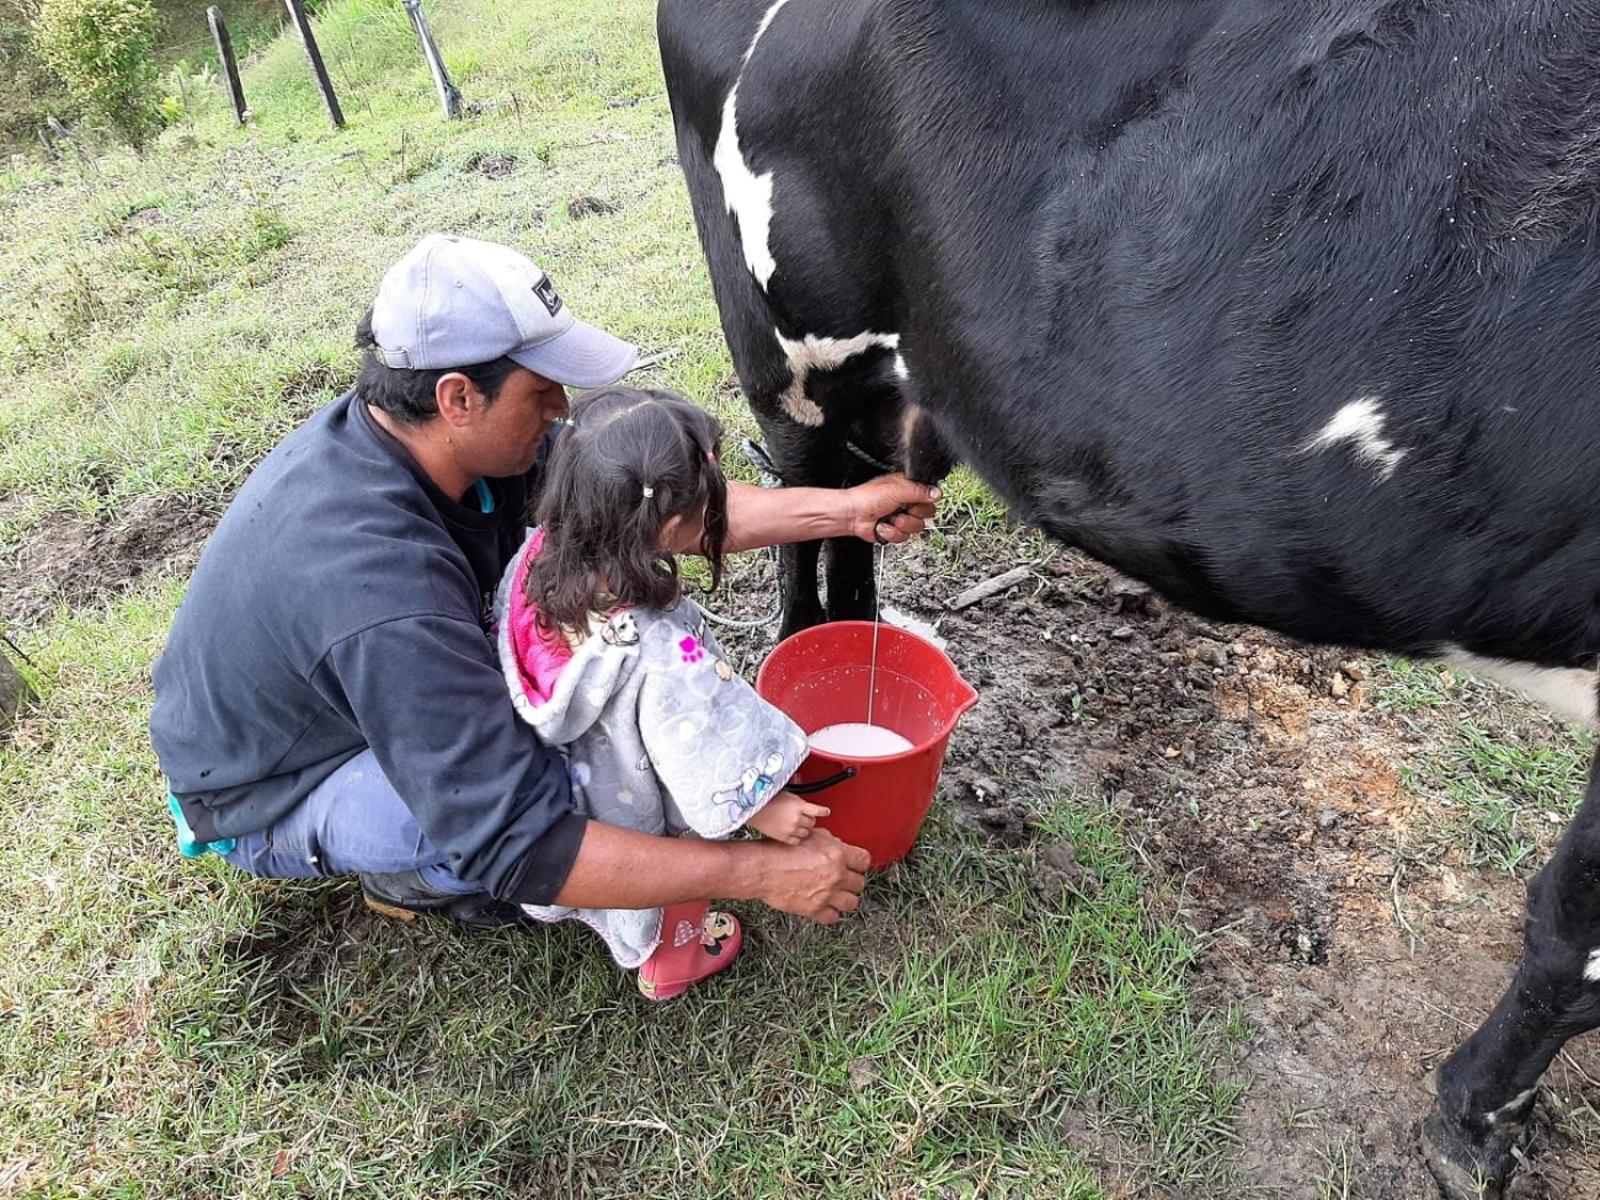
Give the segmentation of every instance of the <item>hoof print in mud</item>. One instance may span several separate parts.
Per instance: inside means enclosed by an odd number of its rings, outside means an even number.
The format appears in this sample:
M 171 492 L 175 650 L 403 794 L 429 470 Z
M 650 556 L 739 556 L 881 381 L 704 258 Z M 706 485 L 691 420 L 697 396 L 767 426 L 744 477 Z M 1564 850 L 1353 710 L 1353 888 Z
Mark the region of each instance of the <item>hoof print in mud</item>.
M 1291 920 L 1280 929 L 1278 939 L 1281 946 L 1287 951 L 1290 961 L 1312 966 L 1323 966 L 1327 964 L 1330 941 L 1328 935 L 1311 923 L 1299 920 Z

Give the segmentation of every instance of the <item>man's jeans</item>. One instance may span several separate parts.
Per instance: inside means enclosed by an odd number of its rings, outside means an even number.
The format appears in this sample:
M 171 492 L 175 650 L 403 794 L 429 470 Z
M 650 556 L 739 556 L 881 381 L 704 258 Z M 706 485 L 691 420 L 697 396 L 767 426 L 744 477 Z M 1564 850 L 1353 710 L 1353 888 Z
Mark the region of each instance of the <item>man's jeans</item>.
M 447 855 L 433 847 L 426 839 L 407 808 L 380 769 L 371 750 L 366 750 L 345 763 L 278 823 L 262 832 L 238 836 L 235 848 L 223 856 L 231 864 L 253 874 L 273 878 L 302 878 L 418 870 L 428 885 L 440 891 L 467 895 L 484 890 L 458 879 L 446 868 Z

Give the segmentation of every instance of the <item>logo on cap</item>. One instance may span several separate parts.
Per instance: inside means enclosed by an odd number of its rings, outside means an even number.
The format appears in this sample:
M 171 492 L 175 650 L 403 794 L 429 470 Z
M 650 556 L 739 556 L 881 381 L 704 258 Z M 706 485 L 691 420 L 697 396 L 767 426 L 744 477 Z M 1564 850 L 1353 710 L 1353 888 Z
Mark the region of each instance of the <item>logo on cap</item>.
M 547 274 L 533 289 L 536 295 L 545 306 L 550 316 L 554 317 L 562 307 L 562 300 L 556 292 L 552 281 Z

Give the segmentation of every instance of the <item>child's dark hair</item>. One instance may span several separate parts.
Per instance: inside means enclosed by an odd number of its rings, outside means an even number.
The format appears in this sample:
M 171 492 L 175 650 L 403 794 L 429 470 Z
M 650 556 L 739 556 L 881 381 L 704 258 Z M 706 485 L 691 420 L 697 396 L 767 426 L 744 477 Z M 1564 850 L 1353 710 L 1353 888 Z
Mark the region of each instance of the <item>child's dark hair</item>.
M 727 517 L 726 483 L 718 462 L 721 428 L 715 417 L 671 392 L 616 387 L 591 393 L 575 402 L 571 422 L 557 440 L 536 516 L 545 541 L 526 578 L 526 597 L 539 609 L 541 625 L 549 629 L 583 630 L 590 616 L 620 605 L 665 610 L 679 602 L 682 586 L 674 556 L 659 544 L 664 526 L 674 515 L 691 524 L 703 520 L 700 550 L 711 566 L 711 589 L 720 581 Z

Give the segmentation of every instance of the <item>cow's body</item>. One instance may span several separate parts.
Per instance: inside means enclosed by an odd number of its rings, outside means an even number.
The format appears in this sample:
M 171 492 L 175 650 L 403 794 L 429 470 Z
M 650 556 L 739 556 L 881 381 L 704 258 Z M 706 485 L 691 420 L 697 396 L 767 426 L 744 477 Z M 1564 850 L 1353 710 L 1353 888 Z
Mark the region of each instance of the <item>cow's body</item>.
M 730 349 L 787 482 L 842 485 L 874 473 L 873 459 L 937 477 L 951 454 L 975 467 L 1020 516 L 1202 612 L 1320 641 L 1515 667 L 1573 715 L 1594 720 L 1600 609 L 1600 0 L 1343 0 L 1297 4 L 1270 0 L 662 0 L 659 31 L 680 149 Z M 1443 1069 L 1433 1162 L 1503 1173 L 1534 1082 L 1565 1037 L 1600 1020 L 1599 966 L 1600 800 L 1591 798 L 1535 892 L 1524 972 L 1496 1015 Z M 817 600 L 815 548 L 788 559 L 788 627 L 871 611 L 865 547 L 833 546 L 826 611 Z

